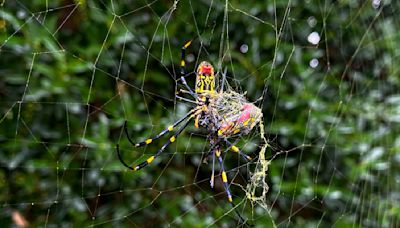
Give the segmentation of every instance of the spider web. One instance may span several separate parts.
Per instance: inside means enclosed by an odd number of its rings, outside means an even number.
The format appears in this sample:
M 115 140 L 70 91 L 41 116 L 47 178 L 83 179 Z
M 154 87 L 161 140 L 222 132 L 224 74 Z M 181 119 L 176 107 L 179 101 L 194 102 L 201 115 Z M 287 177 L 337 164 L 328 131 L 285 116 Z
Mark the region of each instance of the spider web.
M 399 118 L 400 110 L 398 54 L 396 47 L 400 38 L 397 32 L 399 5 L 389 1 L 338 1 L 309 1 L 307 6 L 295 0 L 240 3 L 236 1 L 71 1 L 35 1 L 31 3 L 2 0 L 0 4 L 0 140 L 1 220 L 5 224 L 42 226 L 65 225 L 94 226 L 186 226 L 190 225 L 228 227 L 240 224 L 234 210 L 227 201 L 217 165 L 215 187 L 210 189 L 211 162 L 204 163 L 209 147 L 207 132 L 189 126 L 166 151 L 149 166 L 137 173 L 133 173 L 123 167 L 116 156 L 115 145 L 119 143 L 125 159 L 133 165 L 150 157 L 169 138 L 161 139 L 144 148 L 133 148 L 121 129 L 126 119 L 134 140 L 140 141 L 156 134 L 188 112 L 192 106 L 174 96 L 183 88 L 179 78 L 180 49 L 186 40 L 194 39 L 187 51 L 187 72 L 192 73 L 201 60 L 209 60 L 220 74 L 227 68 L 227 89 L 242 93 L 263 110 L 264 119 L 259 128 L 235 140 L 244 152 L 254 157 L 253 161 L 245 162 L 235 153 L 224 151 L 223 157 L 236 210 L 256 226 L 337 226 L 398 227 L 400 216 L 399 197 Z M 193 88 L 195 78 L 193 74 L 185 77 Z

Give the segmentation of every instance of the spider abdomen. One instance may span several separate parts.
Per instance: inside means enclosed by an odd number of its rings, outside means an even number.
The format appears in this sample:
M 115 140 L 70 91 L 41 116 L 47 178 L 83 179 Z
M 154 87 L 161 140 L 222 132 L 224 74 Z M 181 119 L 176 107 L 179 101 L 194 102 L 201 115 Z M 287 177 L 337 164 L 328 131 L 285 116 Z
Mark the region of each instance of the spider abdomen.
M 201 116 L 201 124 L 210 131 L 217 132 L 219 137 L 228 138 L 239 134 L 248 134 L 261 119 L 262 117 L 262 110 L 252 103 L 248 102 L 244 95 L 231 91 L 228 92 L 223 92 L 215 95 L 210 103 L 209 109 Z

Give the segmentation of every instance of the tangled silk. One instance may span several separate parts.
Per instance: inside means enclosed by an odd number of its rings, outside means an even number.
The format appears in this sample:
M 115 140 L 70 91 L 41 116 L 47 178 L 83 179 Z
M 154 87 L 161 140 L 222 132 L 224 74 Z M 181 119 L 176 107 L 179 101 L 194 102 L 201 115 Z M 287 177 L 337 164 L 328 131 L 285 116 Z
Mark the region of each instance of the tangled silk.
M 252 103 L 248 102 L 244 95 L 230 90 L 219 93 L 212 97 L 210 103 L 210 107 L 207 111 L 209 115 L 204 115 L 200 120 L 200 125 L 204 126 L 213 132 L 218 131 L 218 136 L 224 138 L 229 138 L 234 136 L 247 135 L 261 120 L 263 115 L 261 109 L 256 106 Z

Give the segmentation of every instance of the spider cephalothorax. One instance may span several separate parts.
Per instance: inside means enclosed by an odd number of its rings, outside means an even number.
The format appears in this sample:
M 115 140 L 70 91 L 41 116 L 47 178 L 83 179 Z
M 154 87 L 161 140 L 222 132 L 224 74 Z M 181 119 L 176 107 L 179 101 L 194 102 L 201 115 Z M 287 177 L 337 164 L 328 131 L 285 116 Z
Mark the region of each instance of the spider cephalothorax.
M 216 88 L 216 74 L 214 74 L 214 67 L 209 62 L 205 61 L 201 62 L 196 71 L 196 79 L 194 91 L 189 87 L 185 79 L 186 74 L 185 69 L 185 54 L 186 48 L 191 44 L 191 40 L 182 47 L 180 79 L 187 90 L 186 92 L 192 96 L 194 100 L 183 99 L 189 102 L 197 105 L 192 109 L 183 117 L 173 124 L 169 126 L 157 135 L 142 142 L 134 143 L 129 136 L 125 121 L 124 129 L 129 141 L 136 147 L 147 145 L 158 139 L 164 135 L 173 131 L 176 126 L 183 124 L 156 153 L 145 161 L 135 166 L 131 166 L 123 161 L 117 144 L 117 151 L 119 159 L 124 166 L 134 171 L 140 170 L 155 160 L 181 133 L 188 125 L 191 120 L 194 119 L 194 124 L 196 128 L 202 127 L 208 131 L 210 142 L 210 150 L 209 155 L 212 156 L 213 166 L 212 172 L 210 180 L 211 187 L 214 187 L 214 169 L 215 157 L 218 161 L 221 169 L 221 176 L 224 187 L 228 197 L 228 201 L 233 205 L 232 196 L 229 189 L 228 180 L 221 155 L 221 150 L 223 143 L 233 151 L 240 154 L 245 160 L 250 161 L 251 157 L 245 154 L 237 147 L 228 140 L 233 137 L 247 134 L 259 123 L 262 118 L 262 110 L 252 103 L 248 102 L 244 95 L 233 91 L 224 91 L 223 87 L 226 76 L 224 72 L 220 88 Z M 241 219 L 243 218 L 238 214 Z
M 195 92 L 199 94 L 204 93 L 213 93 L 215 88 L 215 80 L 214 69 L 212 65 L 208 62 L 204 61 L 199 64 L 199 65 L 196 72 L 196 83 Z

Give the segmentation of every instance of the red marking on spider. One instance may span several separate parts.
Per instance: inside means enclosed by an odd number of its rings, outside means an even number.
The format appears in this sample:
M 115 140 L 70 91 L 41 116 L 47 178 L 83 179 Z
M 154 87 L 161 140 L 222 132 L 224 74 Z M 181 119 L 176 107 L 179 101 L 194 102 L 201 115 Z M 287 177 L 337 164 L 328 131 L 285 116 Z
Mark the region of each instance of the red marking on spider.
M 213 68 L 212 66 L 208 64 L 204 64 L 199 70 L 199 74 L 204 74 L 211 75 L 212 73 L 212 68 Z
M 238 122 L 242 123 L 243 122 L 249 119 L 251 115 L 251 112 L 253 108 L 253 105 L 249 104 L 244 104 L 246 105 L 243 105 L 242 109 L 242 113 L 238 119 Z

